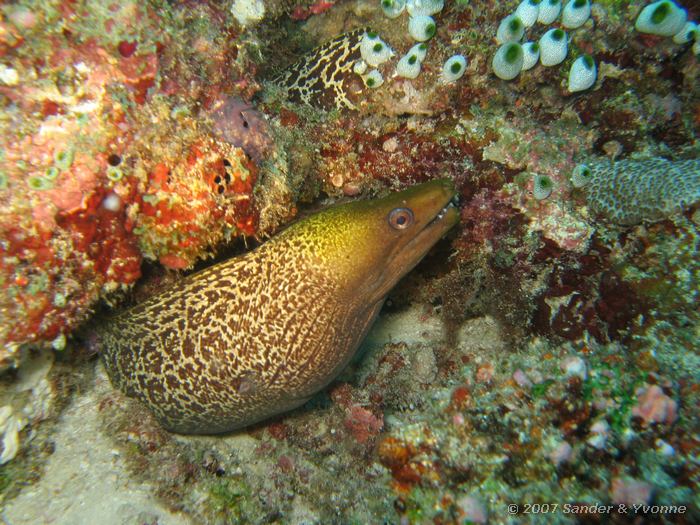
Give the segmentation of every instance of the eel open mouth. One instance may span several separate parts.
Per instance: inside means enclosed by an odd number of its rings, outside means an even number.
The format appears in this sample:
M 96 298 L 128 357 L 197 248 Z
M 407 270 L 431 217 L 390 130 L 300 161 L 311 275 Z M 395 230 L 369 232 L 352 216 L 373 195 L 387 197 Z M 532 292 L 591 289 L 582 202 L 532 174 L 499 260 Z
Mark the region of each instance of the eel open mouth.
M 412 253 L 411 257 L 419 260 L 428 250 L 435 243 L 442 237 L 459 221 L 460 215 L 458 206 L 459 202 L 459 194 L 452 188 L 445 188 L 443 199 L 444 204 L 414 237 L 403 247 L 402 251 L 406 253 Z
M 427 226 L 431 226 L 433 223 L 441 221 L 447 214 L 451 208 L 458 208 L 459 202 L 459 196 L 456 192 L 448 202 L 428 224 Z

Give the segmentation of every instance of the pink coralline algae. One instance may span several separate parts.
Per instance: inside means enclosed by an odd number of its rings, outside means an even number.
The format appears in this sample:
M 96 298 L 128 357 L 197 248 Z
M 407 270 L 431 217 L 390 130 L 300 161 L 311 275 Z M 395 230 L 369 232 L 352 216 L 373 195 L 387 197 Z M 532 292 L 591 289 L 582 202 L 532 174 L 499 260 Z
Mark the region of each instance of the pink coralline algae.
M 484 524 L 488 522 L 488 514 L 484 505 L 480 500 L 472 496 L 464 496 L 456 501 L 457 509 L 461 521 L 467 523 Z
M 529 230 L 534 231 L 541 231 L 544 237 L 552 240 L 561 248 L 573 252 L 584 253 L 588 250 L 590 241 L 594 231 L 588 223 L 571 213 L 568 194 L 563 194 L 560 188 L 563 184 L 559 176 L 560 181 L 550 197 L 539 200 L 534 197 L 534 178 L 530 177 L 524 191 L 517 185 L 506 186 L 501 192 L 503 198 L 511 200 L 513 206 L 527 216 L 529 220 Z
M 519 386 L 523 388 L 529 388 L 532 386 L 532 382 L 529 377 L 520 368 L 513 373 L 512 377 L 515 382 Z
M 324 0 L 319 0 L 308 7 L 297 6 L 290 15 L 293 20 L 305 20 L 314 15 L 321 14 L 325 12 L 335 5 L 335 2 L 331 2 Z
M 472 253 L 484 247 L 488 250 L 493 250 L 497 240 L 508 232 L 509 225 L 514 222 L 513 218 L 517 213 L 506 199 L 487 189 L 482 189 L 478 194 L 474 195 L 469 205 L 462 208 L 461 217 L 461 222 L 464 226 L 462 248 L 466 253 Z
M 115 193 L 122 202 L 130 203 L 135 185 L 109 179 L 107 157 L 110 150 L 120 153 L 131 144 L 131 134 L 124 128 L 126 120 L 124 106 L 110 97 L 106 86 L 121 82 L 125 87 L 147 78 L 152 80 L 154 54 L 136 58 L 128 67 L 109 59 L 109 53 L 92 41 L 70 48 L 53 45 L 38 80 L 28 75 L 10 92 L 4 92 L 23 115 L 33 115 L 20 126 L 3 134 L 0 144 L 4 157 L 3 173 L 6 178 L 6 186 L 0 197 L 0 233 L 5 257 L 0 265 L 0 308 L 15 322 L 0 324 L 0 344 L 5 349 L 0 355 L 0 369 L 13 363 L 20 344 L 55 340 L 59 349 L 64 335 L 79 322 L 102 291 L 110 291 L 134 282 L 140 275 L 141 258 L 124 208 L 110 209 L 101 205 L 107 193 Z M 61 73 L 66 80 L 63 92 L 45 90 L 42 83 Z M 21 55 L 13 61 L 20 72 L 29 67 L 27 60 Z M 144 93 L 133 91 L 134 101 Z
M 550 452 L 548 456 L 552 463 L 557 467 L 563 464 L 568 463 L 571 461 L 573 454 L 573 449 L 569 443 L 565 441 L 559 443 L 555 449 Z
M 653 486 L 645 482 L 630 478 L 625 478 L 617 477 L 612 480 L 611 489 L 611 495 L 613 503 L 618 504 L 623 504 L 628 506 L 639 505 L 644 505 L 650 502 L 653 490 Z
M 358 405 L 354 405 L 349 408 L 344 424 L 345 428 L 349 431 L 358 443 L 362 444 L 367 443 L 373 437 L 379 434 L 384 425 L 383 416 L 377 416 L 370 411 Z
M 670 424 L 674 423 L 677 418 L 677 405 L 676 401 L 666 395 L 660 387 L 655 384 L 647 388 L 641 388 L 637 390 L 637 404 L 632 410 L 633 416 L 639 417 L 648 425 L 653 423 Z

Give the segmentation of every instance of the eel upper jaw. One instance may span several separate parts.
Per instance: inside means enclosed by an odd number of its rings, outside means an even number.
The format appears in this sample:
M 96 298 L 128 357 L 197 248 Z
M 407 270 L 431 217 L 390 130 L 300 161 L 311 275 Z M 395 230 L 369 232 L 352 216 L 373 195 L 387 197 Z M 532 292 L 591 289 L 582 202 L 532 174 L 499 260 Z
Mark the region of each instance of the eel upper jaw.
M 443 204 L 429 221 L 406 243 L 398 246 L 389 256 L 383 271 L 373 295 L 378 300 L 382 300 L 399 280 L 407 273 L 414 268 L 436 242 L 441 238 L 459 221 L 460 215 L 458 206 L 458 194 L 453 191 L 444 198 Z
M 442 207 L 431 221 L 426 225 L 425 229 L 436 223 L 443 221 L 451 210 L 455 210 L 458 215 L 458 211 L 459 197 L 456 191 L 450 198 L 448 202 Z M 454 225 L 452 222 L 448 228 Z
M 412 265 L 406 271 L 408 271 L 416 265 L 433 245 L 441 238 L 459 221 L 458 194 L 454 192 L 446 198 L 444 204 L 416 235 L 403 246 L 394 256 L 406 259 L 413 259 L 412 263 L 408 260 L 404 261 Z

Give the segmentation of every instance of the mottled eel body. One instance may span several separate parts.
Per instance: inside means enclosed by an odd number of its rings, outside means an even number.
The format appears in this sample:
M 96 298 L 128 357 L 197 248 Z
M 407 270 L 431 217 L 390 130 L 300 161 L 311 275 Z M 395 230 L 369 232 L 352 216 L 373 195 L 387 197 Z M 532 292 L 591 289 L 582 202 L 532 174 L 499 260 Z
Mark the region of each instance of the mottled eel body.
M 378 312 L 388 292 L 458 220 L 458 212 L 451 202 L 455 194 L 452 183 L 440 179 L 374 200 L 358 201 L 330 208 L 298 222 L 252 252 L 218 264 L 186 278 L 148 300 L 114 317 L 99 330 L 98 338 L 108 373 L 114 385 L 145 403 L 165 428 L 178 433 L 218 433 L 237 429 L 301 405 L 331 381 L 350 360 Z
M 273 78 L 272 82 L 285 89 L 290 100 L 323 109 L 344 109 L 357 110 L 357 98 L 364 86 L 362 78 L 352 70 L 356 62 L 361 59 L 360 44 L 368 28 L 360 28 L 341 35 L 313 49 Z

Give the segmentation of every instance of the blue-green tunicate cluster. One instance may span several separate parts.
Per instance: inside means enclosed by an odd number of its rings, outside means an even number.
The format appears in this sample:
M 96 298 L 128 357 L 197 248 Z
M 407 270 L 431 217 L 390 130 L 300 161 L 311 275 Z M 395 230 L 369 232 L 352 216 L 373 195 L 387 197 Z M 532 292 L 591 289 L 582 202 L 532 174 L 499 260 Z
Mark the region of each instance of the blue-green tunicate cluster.
M 564 61 L 568 53 L 568 35 L 562 29 L 554 28 L 543 34 L 539 41 L 540 53 L 540 63 L 544 66 L 548 67 L 557 65 Z
M 436 32 L 436 24 L 434 19 L 428 15 L 420 15 L 416 16 L 413 16 L 409 18 L 408 32 L 413 39 L 419 42 L 424 42 L 432 38 Z
M 465 57 L 461 55 L 454 55 L 447 60 L 443 66 L 440 76 L 441 81 L 444 83 L 451 83 L 461 78 L 466 71 L 467 61 Z
M 562 12 L 562 25 L 568 29 L 574 29 L 581 26 L 590 18 L 591 12 L 591 5 L 589 0 L 573 0 L 568 2 L 567 3 Z
M 60 150 L 54 154 L 54 164 L 55 168 L 61 172 L 68 170 L 71 166 L 73 162 L 74 153 L 72 149 L 68 149 Z
M 381 6 L 382 10 L 387 17 L 391 18 L 395 18 L 399 16 L 404 11 L 406 2 L 403 0 L 381 0 Z
M 664 0 L 651 3 L 643 8 L 640 12 L 635 23 L 635 29 L 640 32 L 662 36 L 672 37 L 680 31 L 684 26 L 687 20 L 687 12 L 674 2 L 669 0 Z
M 591 88 L 597 79 L 597 68 L 595 63 L 590 55 L 582 55 L 573 62 L 570 69 L 568 81 L 568 87 L 570 92 L 582 91 Z
M 515 12 L 514 15 L 521 20 L 525 27 L 530 27 L 534 25 L 538 18 L 540 6 L 539 5 L 541 0 L 525 0 L 520 3 Z
M 27 184 L 30 189 L 38 191 L 45 190 L 53 188 L 55 180 L 59 177 L 60 174 L 68 170 L 72 166 L 74 153 L 72 149 L 58 150 L 54 155 L 54 163 L 50 166 L 40 175 L 32 175 L 27 180 Z
M 535 42 L 527 42 L 522 45 L 523 55 L 523 64 L 521 68 L 521 71 L 532 69 L 536 65 L 539 60 L 540 55 L 539 44 Z
M 647 221 L 661 220 L 674 215 L 700 202 L 700 159 L 674 161 L 658 158 L 643 160 L 624 160 L 616 162 L 602 161 L 586 163 L 591 175 L 585 176 L 588 180 L 583 187 L 586 194 L 589 207 L 591 211 L 609 221 L 623 225 L 632 225 Z
M 585 187 L 590 181 L 591 177 L 591 171 L 589 167 L 584 164 L 578 164 L 574 169 L 571 175 L 571 182 L 574 188 L 578 188 L 577 189 Z
M 28 187 L 32 190 L 40 191 L 49 189 L 53 188 L 53 180 L 40 176 L 34 175 L 27 178 L 27 183 Z
M 431 16 L 440 12 L 444 7 L 444 0 L 408 0 L 407 2 L 406 9 L 411 17 L 420 16 Z
M 375 32 L 369 31 L 363 35 L 360 45 L 361 56 L 364 62 L 370 66 L 375 67 L 380 65 L 392 58 L 394 55 L 393 51 Z
M 523 47 L 516 42 L 510 42 L 500 46 L 492 60 L 492 68 L 495 75 L 504 80 L 511 80 L 517 76 L 523 68 L 524 56 Z
M 60 173 L 59 169 L 55 166 L 50 166 L 44 173 L 43 178 L 48 179 L 46 180 L 52 181 L 56 179 Z
M 635 22 L 635 28 L 638 32 L 673 38 L 675 44 L 685 44 L 693 41 L 693 51 L 696 55 L 700 54 L 700 34 L 697 30 L 697 23 L 687 20 L 687 11 L 675 2 L 670 0 L 661 0 L 649 4 L 641 10 Z
M 383 76 L 381 74 L 377 69 L 373 69 L 368 73 L 364 76 L 365 85 L 370 88 L 376 88 L 381 86 L 384 82 Z
M 413 40 L 419 42 L 399 59 L 393 76 L 408 79 L 416 79 L 421 71 L 422 64 L 428 49 L 427 42 L 433 38 L 437 31 L 437 27 L 434 16 L 444 9 L 445 0 L 380 0 L 380 7 L 386 16 L 393 19 L 399 17 L 405 9 L 408 13 L 408 23 L 407 32 Z M 443 83 L 454 82 L 463 76 L 468 62 L 464 56 L 459 54 L 449 57 L 443 65 L 439 80 Z M 388 56 L 377 64 L 372 64 L 372 54 L 376 46 L 377 35 L 368 33 L 365 37 L 361 48 L 363 61 L 355 64 L 354 71 L 363 76 L 366 69 L 365 62 L 371 66 L 376 66 L 392 57 Z M 376 87 L 384 81 L 378 77 L 378 70 L 374 78 L 364 75 L 366 85 Z M 539 0 L 529 0 L 534 2 Z
M 553 23 L 559 16 L 561 12 L 562 6 L 561 0 L 545 0 L 539 3 L 537 21 L 542 24 L 547 25 Z
M 554 184 L 551 178 L 545 175 L 537 174 L 533 176 L 533 197 L 537 200 L 543 200 L 548 198 L 551 194 L 554 188 Z
M 500 45 L 492 60 L 492 70 L 497 77 L 506 80 L 513 80 L 523 71 L 533 68 L 537 62 L 546 67 L 556 66 L 564 61 L 568 54 L 569 35 L 563 29 L 556 27 L 545 31 L 536 42 L 521 42 L 532 27 L 537 23 L 547 25 L 554 23 L 561 17 L 560 25 L 567 29 L 574 30 L 582 26 L 589 20 L 591 13 L 591 0 L 568 0 L 563 7 L 561 0 L 523 0 L 512 14 L 508 15 L 500 22 L 496 34 L 496 41 Z M 568 89 L 572 92 L 588 89 L 594 85 L 597 75 L 597 69 L 590 56 L 583 61 L 577 61 L 572 64 L 569 74 Z M 516 47 L 522 47 L 522 53 Z M 522 54 L 523 60 L 518 59 Z
M 376 32 L 372 31 L 368 31 L 363 34 L 360 43 L 360 49 L 361 59 L 355 62 L 353 66 L 353 71 L 362 77 L 367 87 L 374 88 L 381 86 L 384 81 L 383 77 L 380 71 L 376 68 L 381 65 L 388 61 L 394 56 L 394 52 L 390 46 L 380 38 Z M 369 67 L 375 68 L 368 73 L 365 73 Z
M 496 34 L 496 41 L 500 44 L 505 44 L 509 42 L 519 42 L 523 37 L 525 33 L 525 25 L 517 14 L 512 14 L 505 17 L 499 24 Z
M 421 53 L 418 51 L 413 51 L 413 47 L 409 52 L 400 59 L 396 67 L 396 75 L 404 78 L 413 79 L 417 77 L 421 70 L 422 62 Z M 426 43 L 422 43 L 417 46 L 423 45 L 427 47 Z M 425 55 L 423 52 L 422 54 L 423 58 Z
M 419 42 L 424 42 L 429 40 L 435 35 L 437 27 L 433 16 L 441 11 L 444 7 L 444 0 L 380 0 L 380 6 L 385 15 L 390 18 L 396 18 L 402 14 L 405 9 L 409 13 L 408 31 L 409 35 L 415 40 Z

